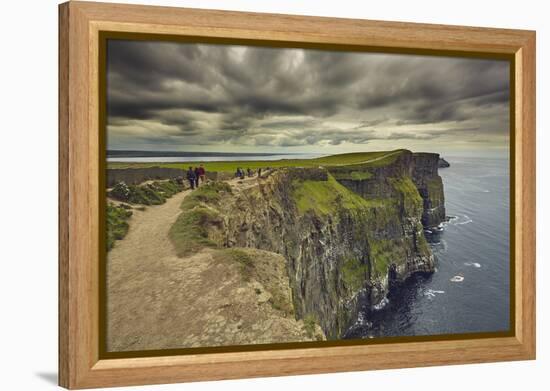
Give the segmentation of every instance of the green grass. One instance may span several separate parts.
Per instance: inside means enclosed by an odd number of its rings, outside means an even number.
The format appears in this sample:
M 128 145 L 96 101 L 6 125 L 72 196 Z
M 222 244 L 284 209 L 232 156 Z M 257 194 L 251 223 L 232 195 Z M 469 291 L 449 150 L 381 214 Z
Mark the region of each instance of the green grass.
M 116 206 L 110 202 L 107 206 L 106 222 L 107 226 L 107 239 L 106 243 L 108 251 L 112 249 L 115 245 L 115 241 L 123 239 L 126 235 L 128 231 L 129 227 L 127 220 L 132 216 L 132 212 L 124 206 Z
M 311 209 L 320 215 L 328 215 L 334 213 L 335 208 L 341 206 L 347 209 L 370 208 L 385 205 L 385 199 L 365 199 L 337 182 L 335 178 L 329 174 L 327 181 L 316 181 L 310 180 L 302 181 L 296 180 L 293 184 L 294 188 L 292 194 L 298 208 L 298 212 L 302 215 Z
M 181 205 L 182 212 L 178 217 L 170 230 L 169 235 L 176 249 L 178 256 L 184 256 L 189 255 L 206 247 L 213 248 L 218 247 L 217 243 L 209 238 L 209 230 L 214 226 L 220 226 L 223 222 L 222 218 L 218 212 L 210 206 L 219 202 L 224 192 L 231 193 L 231 188 L 227 183 L 221 182 L 212 182 L 202 186 L 195 190 L 184 199 Z
M 224 192 L 225 193 L 231 193 L 232 191 L 230 185 L 224 182 L 219 182 L 210 182 L 200 187 L 194 191 L 186 197 L 181 205 L 181 209 L 187 210 L 195 206 L 200 203 L 211 204 L 216 205 L 220 200 Z
M 380 277 L 387 275 L 389 267 L 394 260 L 406 259 L 403 245 L 399 240 L 379 239 L 381 240 L 369 239 L 371 263 L 373 267 L 372 273 Z
M 390 182 L 395 189 L 403 195 L 403 205 L 407 211 L 411 211 L 411 214 L 422 213 L 423 207 L 423 201 L 419 193 L 417 188 L 413 182 L 410 177 L 399 177 L 395 178 L 390 178 Z
M 361 263 L 357 258 L 352 258 L 345 261 L 342 268 L 342 272 L 344 284 L 352 291 L 355 292 L 362 288 L 364 284 L 367 279 L 368 266 Z
M 204 162 L 206 170 L 220 172 L 235 172 L 237 167 L 254 169 L 272 167 L 272 168 L 295 167 L 310 167 L 327 166 L 356 165 L 361 164 L 371 167 L 375 167 L 388 164 L 395 160 L 402 150 L 397 150 L 393 151 L 361 152 L 332 155 L 313 159 L 284 159 L 272 161 L 261 160 L 251 161 L 234 161 Z M 166 167 L 184 169 L 190 166 L 196 166 L 198 162 L 164 163 L 160 162 L 140 163 L 108 162 L 108 168 L 123 168 Z M 388 154 L 387 157 L 378 161 L 369 162 L 367 161 L 379 158 Z
M 159 205 L 165 203 L 166 199 L 183 190 L 183 186 L 173 181 L 156 181 L 151 183 L 139 185 L 127 185 L 122 182 L 116 184 L 108 194 L 109 197 L 117 200 L 134 204 L 149 205 Z
M 197 206 L 192 209 L 184 211 L 179 215 L 169 232 L 169 236 L 175 247 L 178 256 L 182 257 L 198 251 L 203 248 L 208 247 L 213 248 L 217 247 L 217 243 L 210 239 L 208 235 L 208 226 L 221 224 L 221 218 L 217 212 L 203 206 Z
M 366 180 L 372 178 L 373 174 L 371 172 L 367 171 L 345 171 L 331 170 L 331 174 L 333 175 L 335 179 L 340 180 L 357 180 L 355 181 Z

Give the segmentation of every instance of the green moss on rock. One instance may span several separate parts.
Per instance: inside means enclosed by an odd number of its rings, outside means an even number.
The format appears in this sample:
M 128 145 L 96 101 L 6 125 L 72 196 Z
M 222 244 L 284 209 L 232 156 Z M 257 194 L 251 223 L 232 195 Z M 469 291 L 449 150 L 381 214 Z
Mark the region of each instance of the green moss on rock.
M 366 209 L 380 205 L 381 200 L 376 199 L 368 200 L 351 191 L 336 181 L 337 180 L 329 173 L 327 181 L 319 181 L 307 180 L 303 181 L 297 180 L 293 181 L 293 189 L 292 196 L 295 201 L 299 213 L 302 215 L 311 210 L 322 216 L 332 214 L 341 207 L 349 210 Z
M 372 277 L 382 278 L 386 276 L 389 268 L 392 263 L 399 263 L 399 261 L 406 258 L 405 248 L 401 240 L 381 239 L 380 240 L 374 239 L 370 239 L 369 244 L 370 249 L 371 271 Z
M 352 292 L 356 292 L 363 287 L 364 283 L 368 278 L 368 266 L 361 263 L 357 258 L 351 258 L 344 261 L 342 268 L 342 274 L 344 283 Z
M 403 205 L 408 215 L 416 215 L 419 217 L 421 216 L 423 209 L 423 202 L 422 198 L 419 193 L 417 188 L 410 177 L 398 177 L 396 178 L 390 178 L 389 180 L 393 187 L 397 192 L 401 194 Z
M 340 180 L 354 180 L 358 181 L 367 180 L 373 177 L 373 175 L 370 171 L 364 170 L 355 170 L 351 171 L 343 170 L 330 170 L 335 179 Z

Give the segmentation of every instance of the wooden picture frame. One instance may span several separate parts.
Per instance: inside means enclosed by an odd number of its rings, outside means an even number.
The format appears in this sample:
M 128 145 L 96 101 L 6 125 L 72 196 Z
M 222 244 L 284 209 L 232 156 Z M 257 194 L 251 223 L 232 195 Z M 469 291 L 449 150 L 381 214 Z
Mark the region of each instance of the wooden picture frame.
M 82 2 L 70 2 L 59 5 L 59 384 L 69 389 L 303 374 L 535 359 L 535 32 L 531 31 L 297 16 Z M 513 108 L 511 126 L 514 131 L 511 192 L 514 200 L 511 252 L 515 260 L 512 275 L 513 332 L 508 336 L 450 339 L 438 338 L 382 343 L 332 345 L 325 347 L 239 351 L 164 356 L 103 359 L 99 352 L 99 303 L 101 292 L 99 280 L 101 183 L 103 146 L 100 134 L 101 114 L 98 97 L 102 87 L 99 76 L 100 36 L 104 31 L 120 33 L 157 34 L 159 38 L 181 36 L 216 40 L 262 42 L 276 46 L 299 44 L 404 53 L 467 55 L 508 58 L 512 61 Z

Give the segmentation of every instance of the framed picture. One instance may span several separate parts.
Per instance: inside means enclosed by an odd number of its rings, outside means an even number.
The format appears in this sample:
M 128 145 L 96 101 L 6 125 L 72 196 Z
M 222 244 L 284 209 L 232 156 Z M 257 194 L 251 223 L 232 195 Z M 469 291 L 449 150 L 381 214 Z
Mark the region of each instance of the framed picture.
M 84 388 L 531 359 L 535 359 L 535 32 L 527 31 L 79 2 L 60 4 L 60 106 L 59 380 L 64 388 Z

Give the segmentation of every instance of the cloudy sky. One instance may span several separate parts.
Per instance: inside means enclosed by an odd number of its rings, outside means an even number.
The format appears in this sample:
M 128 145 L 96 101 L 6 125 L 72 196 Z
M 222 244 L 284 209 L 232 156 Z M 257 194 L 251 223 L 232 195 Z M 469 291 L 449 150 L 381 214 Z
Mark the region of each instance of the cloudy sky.
M 419 151 L 449 152 L 458 151 L 503 151 L 509 146 L 509 63 L 505 61 L 387 54 L 176 43 L 110 40 L 108 44 L 107 67 L 108 149 L 231 152 L 296 152 L 335 153 L 403 148 Z

